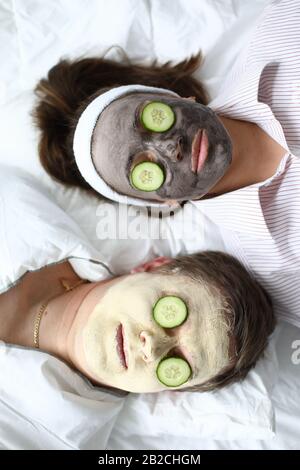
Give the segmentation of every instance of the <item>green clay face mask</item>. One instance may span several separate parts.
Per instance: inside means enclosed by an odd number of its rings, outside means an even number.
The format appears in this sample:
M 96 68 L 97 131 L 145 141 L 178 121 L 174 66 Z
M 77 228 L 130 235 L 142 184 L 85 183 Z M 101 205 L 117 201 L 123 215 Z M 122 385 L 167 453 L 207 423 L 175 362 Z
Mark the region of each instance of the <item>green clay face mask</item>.
M 192 373 L 188 381 L 177 388 L 182 388 L 202 383 L 208 380 L 229 364 L 229 327 L 220 296 L 213 293 L 204 285 L 179 276 L 148 273 L 139 273 L 124 277 L 109 288 L 89 315 L 81 333 L 84 359 L 89 376 L 101 383 L 135 393 L 155 392 L 170 389 L 158 380 L 156 372 L 159 364 L 166 356 L 183 358 L 190 366 Z M 185 321 L 175 328 L 163 328 L 153 318 L 153 308 L 160 298 L 165 296 L 178 296 L 188 307 L 188 315 Z

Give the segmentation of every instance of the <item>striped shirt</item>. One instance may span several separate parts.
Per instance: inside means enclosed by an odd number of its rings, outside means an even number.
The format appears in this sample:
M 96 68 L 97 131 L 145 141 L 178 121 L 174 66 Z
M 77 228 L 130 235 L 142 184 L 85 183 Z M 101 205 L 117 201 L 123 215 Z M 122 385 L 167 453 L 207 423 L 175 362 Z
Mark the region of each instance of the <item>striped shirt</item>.
M 280 318 L 300 327 L 300 123 L 300 0 L 275 0 L 270 3 L 260 16 L 247 47 L 238 58 L 230 74 L 225 81 L 219 95 L 209 105 L 216 113 L 235 119 L 254 122 L 282 146 L 286 151 L 275 174 L 265 181 L 210 199 L 190 202 L 219 226 L 226 250 L 243 262 L 269 292 L 273 298 L 276 312 Z

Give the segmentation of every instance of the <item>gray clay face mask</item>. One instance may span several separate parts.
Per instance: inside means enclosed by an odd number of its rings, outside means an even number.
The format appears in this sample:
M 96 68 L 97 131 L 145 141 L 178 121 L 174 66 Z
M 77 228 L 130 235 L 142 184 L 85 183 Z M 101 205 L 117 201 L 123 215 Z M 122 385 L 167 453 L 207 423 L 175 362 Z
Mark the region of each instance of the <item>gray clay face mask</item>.
M 93 162 L 98 173 L 110 187 L 121 194 L 154 201 L 175 200 L 180 201 L 198 199 L 207 194 L 224 175 L 230 166 L 232 157 L 232 145 L 229 135 L 216 114 L 208 107 L 190 100 L 166 94 L 142 93 L 136 91 L 114 101 L 103 111 L 98 120 L 94 130 L 92 142 L 92 150 Z M 141 120 L 141 115 L 146 106 L 153 101 L 163 103 L 172 109 L 175 119 L 173 125 L 167 130 L 163 132 L 155 132 L 145 128 Z M 140 162 L 154 162 L 162 169 L 164 176 L 164 183 L 154 191 L 141 191 L 133 186 L 131 178 L 132 171 Z M 208 152 L 202 167 L 197 173 L 192 165 L 192 144 L 199 129 L 204 129 L 208 139 Z

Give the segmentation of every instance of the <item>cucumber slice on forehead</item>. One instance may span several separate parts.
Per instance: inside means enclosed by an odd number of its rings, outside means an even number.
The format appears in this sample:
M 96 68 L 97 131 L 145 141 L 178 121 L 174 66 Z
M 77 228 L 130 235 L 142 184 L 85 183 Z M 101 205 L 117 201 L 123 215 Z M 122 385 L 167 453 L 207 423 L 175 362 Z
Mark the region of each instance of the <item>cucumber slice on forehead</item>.
M 170 129 L 173 125 L 175 121 L 175 115 L 171 107 L 163 103 L 153 101 L 146 105 L 143 110 L 141 116 L 141 121 L 145 128 L 154 132 L 164 132 Z
M 136 165 L 131 172 L 130 177 L 131 183 L 134 188 L 139 190 L 148 192 L 150 191 L 154 191 L 161 187 L 164 182 L 165 176 L 163 171 L 161 167 L 157 164 L 153 162 L 147 161 L 149 162 L 143 162 Z
M 169 387 L 177 387 L 183 384 L 188 381 L 192 373 L 190 366 L 184 359 L 177 357 L 171 357 L 162 360 L 159 364 L 156 371 L 158 379 L 160 382 Z
M 164 296 L 157 301 L 153 308 L 153 315 L 154 319 L 161 327 L 166 328 L 173 328 L 177 327 L 183 323 L 186 319 L 188 314 L 188 310 L 186 305 L 184 301 L 180 298 L 176 296 Z

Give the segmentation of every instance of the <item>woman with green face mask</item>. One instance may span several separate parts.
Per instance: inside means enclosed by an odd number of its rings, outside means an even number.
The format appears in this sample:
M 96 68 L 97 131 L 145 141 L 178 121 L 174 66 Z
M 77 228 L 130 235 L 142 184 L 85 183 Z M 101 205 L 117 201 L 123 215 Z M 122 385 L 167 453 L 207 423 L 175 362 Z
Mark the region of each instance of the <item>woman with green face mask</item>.
M 0 247 L 1 251 L 0 280 L 0 340 L 11 345 L 19 345 L 47 352 L 54 355 L 82 373 L 95 384 L 124 391 L 144 393 L 166 390 L 212 390 L 243 378 L 261 355 L 274 328 L 275 322 L 271 300 L 266 292 L 237 260 L 223 253 L 210 251 L 175 258 L 157 257 L 122 275 L 113 274 L 113 256 L 118 256 L 117 247 L 112 254 L 91 244 L 77 223 L 54 202 L 46 189 L 35 179 L 14 169 L 0 168 Z
M 175 390 L 206 391 L 221 387 L 245 377 L 249 369 L 253 367 L 267 345 L 267 340 L 274 327 L 274 315 L 269 297 L 238 262 L 229 256 L 218 252 L 204 252 L 193 256 L 156 260 L 148 264 L 145 272 L 134 273 L 98 282 L 88 282 L 78 276 L 67 261 L 27 273 L 18 284 L 0 295 L 0 310 L 6 313 L 0 328 L 0 338 L 7 343 L 40 349 L 58 357 L 83 374 L 97 385 L 137 393 L 159 392 L 165 390 Z M 218 278 L 224 269 L 222 282 Z
M 124 391 L 143 393 L 167 390 L 190 390 L 195 391 L 212 390 L 243 378 L 261 355 L 274 328 L 275 322 L 271 300 L 266 292 L 237 260 L 221 252 L 208 251 L 175 258 L 159 257 L 143 264 L 122 275 L 114 274 L 112 267 L 112 254 L 91 245 L 78 225 L 53 201 L 44 187 L 33 178 L 1 167 L 0 178 L 0 241 L 1 253 L 0 280 L 0 310 L 3 314 L 0 326 L 0 340 L 10 344 L 39 349 L 57 356 L 96 384 Z

